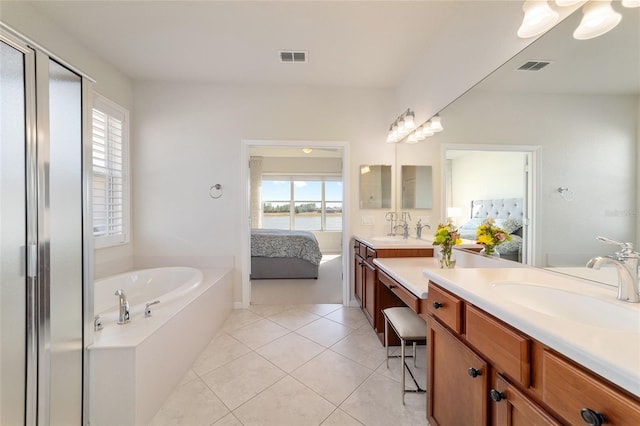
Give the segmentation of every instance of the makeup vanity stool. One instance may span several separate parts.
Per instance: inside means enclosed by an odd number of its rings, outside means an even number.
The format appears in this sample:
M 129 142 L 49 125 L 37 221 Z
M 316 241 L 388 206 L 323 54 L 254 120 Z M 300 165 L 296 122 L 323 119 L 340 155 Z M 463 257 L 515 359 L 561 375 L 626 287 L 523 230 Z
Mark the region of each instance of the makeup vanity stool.
M 426 342 L 426 335 L 427 329 L 425 321 L 421 318 L 412 310 L 408 307 L 393 307 L 381 310 L 385 320 L 384 337 L 386 352 L 387 362 L 387 369 L 389 366 L 389 358 L 399 356 L 390 356 L 388 340 L 389 324 L 401 340 L 401 355 L 400 355 L 402 366 L 402 400 L 403 406 L 405 393 L 423 393 L 427 391 L 421 389 L 411 371 L 405 363 L 405 354 L 406 342 L 409 341 L 413 343 L 413 354 L 414 366 L 416 366 L 416 346 L 418 342 Z M 416 386 L 417 390 L 407 390 L 405 386 L 405 369 L 408 370 Z

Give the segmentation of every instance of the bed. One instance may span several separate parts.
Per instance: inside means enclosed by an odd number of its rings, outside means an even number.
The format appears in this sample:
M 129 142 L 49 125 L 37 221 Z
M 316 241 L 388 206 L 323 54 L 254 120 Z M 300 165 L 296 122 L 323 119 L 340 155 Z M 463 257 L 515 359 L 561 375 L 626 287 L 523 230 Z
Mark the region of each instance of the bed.
M 318 279 L 318 270 L 322 257 L 317 240 L 312 232 L 295 230 L 294 231 L 274 229 L 251 229 L 251 280 L 270 279 Z
M 487 218 L 494 218 L 496 225 L 506 230 L 511 235 L 512 240 L 501 244 L 496 247 L 496 251 L 499 253 L 501 258 L 521 262 L 522 260 L 522 230 L 524 213 L 523 198 L 506 198 L 504 199 L 474 200 L 471 203 L 471 218 L 460 227 L 459 231 L 461 238 L 475 240 L 477 227 Z

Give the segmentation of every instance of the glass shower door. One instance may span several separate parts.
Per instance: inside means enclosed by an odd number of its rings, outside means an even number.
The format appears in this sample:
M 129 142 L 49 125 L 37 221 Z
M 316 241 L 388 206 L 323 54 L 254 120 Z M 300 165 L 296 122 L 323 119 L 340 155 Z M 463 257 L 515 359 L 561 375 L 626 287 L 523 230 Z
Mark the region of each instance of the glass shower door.
M 0 42 L 0 126 L 0 384 L 0 425 L 25 424 L 26 399 L 26 370 L 27 350 L 26 346 L 27 288 L 26 250 L 27 245 L 26 192 L 26 154 L 25 73 L 25 54 L 4 42 Z

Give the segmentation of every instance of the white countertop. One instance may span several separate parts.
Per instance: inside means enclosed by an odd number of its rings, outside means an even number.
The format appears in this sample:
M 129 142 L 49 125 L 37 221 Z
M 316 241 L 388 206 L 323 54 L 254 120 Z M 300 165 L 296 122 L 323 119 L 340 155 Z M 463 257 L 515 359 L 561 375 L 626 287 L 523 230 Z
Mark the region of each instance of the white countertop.
M 352 237 L 375 249 L 383 249 L 406 248 L 410 249 L 417 248 L 432 248 L 438 250 L 438 246 L 433 246 L 433 235 L 427 234 L 421 240 L 414 237 L 403 239 L 401 235 L 391 236 L 364 236 L 358 235 Z M 463 240 L 462 244 L 455 246 L 459 248 L 478 248 L 478 245 L 473 240 Z
M 634 394 L 640 397 L 640 304 L 620 301 L 616 299 L 617 288 L 536 268 L 459 268 L 443 269 L 423 268 L 423 276 L 532 337 L 542 343 Z M 509 300 L 496 289 L 501 283 L 514 282 L 554 288 L 593 297 L 612 304 L 613 312 L 624 309 L 637 321 L 628 326 L 634 330 L 625 331 L 608 329 L 584 322 L 578 322 L 550 313 L 546 313 L 524 307 Z M 600 312 L 585 312 L 592 319 L 596 319 Z M 572 309 L 581 309 L 579 300 L 570 305 Z

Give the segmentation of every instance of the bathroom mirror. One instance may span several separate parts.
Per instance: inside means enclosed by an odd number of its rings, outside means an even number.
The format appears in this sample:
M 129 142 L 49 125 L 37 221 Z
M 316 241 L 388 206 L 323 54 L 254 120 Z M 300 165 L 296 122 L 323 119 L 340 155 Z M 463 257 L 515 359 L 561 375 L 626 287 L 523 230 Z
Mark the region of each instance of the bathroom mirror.
M 494 145 L 517 145 L 538 147 L 537 164 L 530 164 L 538 170 L 537 181 L 533 183 L 535 209 L 529 219 L 535 225 L 533 265 L 598 280 L 601 271 L 586 270 L 585 264 L 590 257 L 612 253 L 616 247 L 596 242 L 596 236 L 603 235 L 619 241 L 633 242 L 640 249 L 638 207 L 638 161 L 640 154 L 640 8 L 626 8 L 614 1 L 614 9 L 623 15 L 620 24 L 608 33 L 590 40 L 576 40 L 571 36 L 582 17 L 582 10 L 578 10 L 439 113 L 446 130 L 431 139 L 447 146 L 460 146 L 479 151 Z M 550 62 L 536 71 L 519 69 L 529 62 Z M 443 207 L 449 206 L 452 195 L 446 191 Z M 503 194 L 491 194 L 495 198 L 505 198 Z M 601 280 L 610 282 L 610 276 Z
M 391 173 L 392 165 L 361 165 L 360 168 L 359 200 L 361 209 L 391 209 L 391 188 L 392 182 Z
M 433 208 L 433 190 L 432 167 L 430 166 L 401 165 L 401 207 L 403 210 L 410 209 L 429 209 Z

